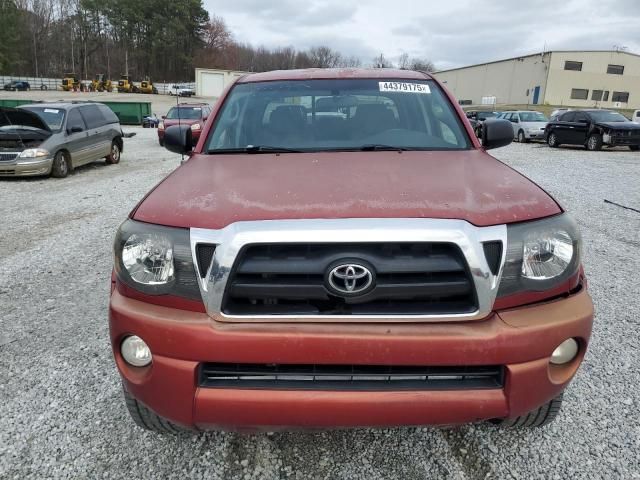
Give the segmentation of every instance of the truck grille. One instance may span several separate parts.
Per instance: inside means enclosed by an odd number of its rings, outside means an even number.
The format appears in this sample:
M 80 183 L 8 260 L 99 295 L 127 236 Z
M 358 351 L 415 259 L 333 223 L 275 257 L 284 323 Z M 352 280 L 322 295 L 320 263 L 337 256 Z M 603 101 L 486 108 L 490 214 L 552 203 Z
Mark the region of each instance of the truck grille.
M 415 315 L 472 313 L 478 308 L 474 285 L 462 253 L 457 245 L 449 243 L 359 243 L 248 245 L 241 250 L 230 275 L 221 310 L 228 315 Z M 332 268 L 344 264 L 365 265 L 372 273 L 372 286 L 360 295 L 341 294 L 330 287 L 328 275 Z
M 249 364 L 221 363 L 205 363 L 200 365 L 199 374 L 199 386 L 207 388 L 284 389 L 301 390 L 368 390 L 372 391 L 421 390 L 447 390 L 498 389 L 503 387 L 504 368 L 500 366 L 439 366 L 435 367 L 413 366 L 347 365 L 333 365 Z

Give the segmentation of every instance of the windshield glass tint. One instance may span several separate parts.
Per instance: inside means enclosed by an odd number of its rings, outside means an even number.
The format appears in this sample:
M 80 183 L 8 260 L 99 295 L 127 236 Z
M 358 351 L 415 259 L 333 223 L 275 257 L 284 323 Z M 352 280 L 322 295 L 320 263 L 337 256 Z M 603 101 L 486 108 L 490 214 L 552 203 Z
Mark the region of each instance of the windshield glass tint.
M 61 129 L 64 121 L 65 110 L 56 108 L 35 107 L 24 108 L 38 115 L 47 125 L 52 131 L 57 131 Z
M 237 84 L 229 94 L 207 142 L 207 151 L 212 153 L 237 149 L 242 150 L 249 146 L 264 146 L 305 151 L 356 150 L 373 145 L 413 149 L 442 150 L 469 148 L 469 140 L 449 101 L 434 82 L 418 80 L 399 81 L 375 79 L 321 80 L 281 81 Z
M 622 115 L 616 112 L 606 111 L 591 111 L 590 114 L 594 121 L 599 122 L 626 122 L 629 120 Z
M 198 107 L 181 107 L 177 108 L 171 108 L 166 116 L 167 119 L 198 119 L 202 117 L 202 108 Z
M 548 121 L 547 117 L 543 114 L 539 112 L 520 112 L 520 117 L 521 121 L 526 122 L 546 122 Z

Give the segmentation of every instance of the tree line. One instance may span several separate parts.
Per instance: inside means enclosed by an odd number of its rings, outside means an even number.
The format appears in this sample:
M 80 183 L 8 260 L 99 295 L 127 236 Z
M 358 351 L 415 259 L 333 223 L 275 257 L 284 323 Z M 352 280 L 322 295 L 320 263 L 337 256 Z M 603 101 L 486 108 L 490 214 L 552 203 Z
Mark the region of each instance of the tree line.
M 318 46 L 300 51 L 291 46 L 270 48 L 237 42 L 222 18 L 208 13 L 204 8 L 201 0 L 182 0 L 175 2 L 164 0 L 146 0 L 142 2 L 127 0 L 0 0 L 0 75 L 48 77 L 61 77 L 64 73 L 72 72 L 84 79 L 92 78 L 100 72 L 113 79 L 127 73 L 137 79 L 148 77 L 156 81 L 183 81 L 193 78 L 194 67 L 214 68 L 245 71 L 264 71 L 276 69 L 346 67 L 371 66 L 381 68 L 395 65 L 382 54 L 366 63 L 354 56 L 347 56 L 327 46 Z M 398 68 L 433 71 L 432 62 L 402 54 L 397 63 Z

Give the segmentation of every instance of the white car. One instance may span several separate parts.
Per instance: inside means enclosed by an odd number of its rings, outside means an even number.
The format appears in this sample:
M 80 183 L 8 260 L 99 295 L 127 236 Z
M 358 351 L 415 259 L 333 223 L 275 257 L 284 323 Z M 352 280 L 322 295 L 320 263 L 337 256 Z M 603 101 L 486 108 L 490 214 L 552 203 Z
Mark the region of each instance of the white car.
M 182 85 L 172 85 L 168 90 L 169 95 L 176 96 L 187 96 L 189 97 L 196 94 L 195 93 L 192 88 Z
M 511 121 L 513 126 L 514 136 L 520 143 L 525 143 L 534 139 L 544 139 L 544 134 L 545 128 L 549 120 L 543 113 L 536 111 L 525 110 L 523 111 L 511 111 L 503 112 L 500 118 Z

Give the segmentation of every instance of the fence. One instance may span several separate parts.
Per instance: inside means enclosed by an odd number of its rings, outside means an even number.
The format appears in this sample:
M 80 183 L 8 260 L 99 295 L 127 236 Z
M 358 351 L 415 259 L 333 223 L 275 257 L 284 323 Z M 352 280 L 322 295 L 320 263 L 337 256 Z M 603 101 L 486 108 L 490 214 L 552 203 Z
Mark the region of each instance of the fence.
M 10 76 L 0 76 L 0 88 L 12 81 L 25 81 L 29 83 L 31 90 L 62 90 L 62 78 L 32 77 Z M 174 85 L 179 85 L 195 90 L 195 82 L 162 82 L 160 83 L 154 83 L 154 85 L 158 91 L 159 94 L 169 94 L 169 89 Z M 114 86 L 114 92 L 117 85 L 117 79 L 112 79 Z M 86 84 L 90 83 L 90 79 L 81 81 Z M 140 82 L 133 82 L 139 85 Z

